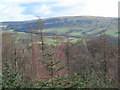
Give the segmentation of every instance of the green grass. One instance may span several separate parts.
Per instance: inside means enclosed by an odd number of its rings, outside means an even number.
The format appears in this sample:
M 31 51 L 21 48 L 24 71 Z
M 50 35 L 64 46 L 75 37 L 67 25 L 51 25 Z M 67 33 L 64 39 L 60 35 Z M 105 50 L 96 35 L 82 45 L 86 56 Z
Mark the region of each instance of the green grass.
M 102 30 L 104 29 L 102 28 L 98 28 L 92 31 L 86 33 L 88 34 L 93 34 L 101 31 Z
M 78 40 L 82 40 L 81 39 L 75 38 L 70 38 L 70 40 L 74 43 L 78 41 Z
M 82 32 L 80 33 L 81 32 L 78 33 L 74 32 L 69 34 L 72 36 L 76 36 L 77 35 L 82 36 Z
M 44 29 L 43 32 L 54 32 L 60 34 L 61 33 L 65 33 L 71 29 L 69 28 L 50 28 L 48 29 Z
M 52 39 L 49 39 L 45 41 L 45 44 L 50 45 L 56 46 L 55 45 L 57 44 L 55 43 L 56 41 Z
M 107 29 L 106 34 L 111 35 L 117 37 L 118 37 L 118 34 L 114 34 L 119 31 L 118 30 L 108 30 Z
M 43 32 L 55 32 L 59 34 L 69 32 L 67 31 L 74 30 L 83 30 L 78 32 L 76 31 L 74 31 L 68 34 L 71 36 L 78 36 L 76 35 L 81 36 L 82 36 L 82 32 L 86 32 L 88 34 L 92 34 L 100 32 L 100 31 L 104 29 L 102 28 L 96 28 L 95 30 L 88 32 L 87 31 L 92 29 L 94 28 L 79 28 L 75 27 L 71 28 L 54 28 L 44 29 Z M 31 34 L 30 33 L 20 32 L 14 32 L 14 30 L 8 30 L 6 31 L 2 31 L 3 33 L 8 32 L 12 34 L 13 36 L 18 38 L 19 39 L 30 39 L 31 38 Z M 112 36 L 118 37 L 118 33 L 115 33 L 119 31 L 115 30 L 107 30 L 105 33 Z M 46 40 L 46 44 L 51 45 L 55 45 L 55 40 L 49 38 L 53 37 L 55 36 L 45 36 L 49 39 Z M 76 41 L 81 39 L 76 38 L 71 38 L 69 39 L 73 42 L 78 42 Z M 58 36 L 61 37 L 65 37 L 63 36 Z M 97 36 L 99 36 L 98 34 Z
M 2 33 L 6 33 L 4 32 L 10 33 L 14 33 L 14 30 L 5 30 L 7 31 L 2 31 Z
M 87 29 L 83 28 L 78 28 L 74 27 L 72 28 L 54 28 L 44 29 L 43 32 L 50 32 L 61 33 L 65 33 L 73 29 L 74 30 L 78 29 L 81 30 L 86 31 L 90 29 L 93 29 L 91 28 L 85 28 Z

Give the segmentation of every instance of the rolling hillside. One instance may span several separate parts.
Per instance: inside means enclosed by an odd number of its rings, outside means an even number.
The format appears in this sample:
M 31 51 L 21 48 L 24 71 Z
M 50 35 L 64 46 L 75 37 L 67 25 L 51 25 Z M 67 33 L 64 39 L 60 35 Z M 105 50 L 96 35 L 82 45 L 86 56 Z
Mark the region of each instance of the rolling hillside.
M 42 31 L 44 32 L 46 36 L 50 37 L 57 33 L 61 36 L 66 36 L 66 35 L 68 32 L 70 36 L 74 38 L 80 38 L 82 36 L 99 36 L 99 34 L 103 32 L 104 29 L 105 31 L 105 33 L 109 35 L 114 37 L 118 37 L 118 20 L 117 18 L 103 17 L 84 16 L 73 16 L 69 17 L 64 17 L 48 18 L 42 20 L 46 28 Z M 38 20 L 33 20 L 29 21 L 13 22 L 2 22 L 3 27 L 2 28 L 3 32 L 9 32 L 18 37 L 25 37 L 23 38 L 29 37 L 28 33 L 30 33 L 32 29 L 36 35 L 39 34 L 38 25 Z M 32 24 L 33 28 L 30 27 Z

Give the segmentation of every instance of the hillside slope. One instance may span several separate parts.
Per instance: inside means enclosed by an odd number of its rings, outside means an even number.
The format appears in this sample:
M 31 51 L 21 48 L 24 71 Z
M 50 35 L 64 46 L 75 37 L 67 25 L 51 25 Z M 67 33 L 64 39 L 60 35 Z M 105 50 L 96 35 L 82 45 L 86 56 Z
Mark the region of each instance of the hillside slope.
M 44 24 L 46 28 L 45 27 L 44 32 L 46 32 L 46 35 L 50 36 L 57 32 L 58 33 L 64 36 L 67 32 L 68 33 L 73 36 L 90 35 L 99 35 L 102 31 L 102 30 L 106 29 L 106 34 L 110 35 L 115 36 L 117 37 L 119 32 L 118 31 L 118 20 L 117 18 L 105 17 L 101 17 L 85 16 L 73 16 L 69 17 L 64 17 L 48 18 L 42 20 L 42 21 Z M 2 28 L 3 31 L 8 31 L 10 30 L 18 32 L 23 32 L 28 33 L 32 30 L 31 29 L 34 29 L 35 32 L 38 32 L 38 20 L 32 20 L 30 21 L 13 22 L 2 22 L 3 27 Z M 32 28 L 30 27 L 31 24 L 34 27 Z

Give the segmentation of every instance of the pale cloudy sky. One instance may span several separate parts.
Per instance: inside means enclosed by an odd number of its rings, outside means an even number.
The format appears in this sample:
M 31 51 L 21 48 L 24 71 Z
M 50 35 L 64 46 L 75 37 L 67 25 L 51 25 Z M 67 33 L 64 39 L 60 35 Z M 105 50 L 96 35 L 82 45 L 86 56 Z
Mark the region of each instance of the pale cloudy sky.
M 118 1 L 120 0 L 0 0 L 0 13 L 1 19 L 0 21 L 20 21 L 36 19 L 36 16 L 39 16 L 43 18 L 53 17 L 66 16 L 95 16 L 112 17 L 117 17 L 118 15 Z

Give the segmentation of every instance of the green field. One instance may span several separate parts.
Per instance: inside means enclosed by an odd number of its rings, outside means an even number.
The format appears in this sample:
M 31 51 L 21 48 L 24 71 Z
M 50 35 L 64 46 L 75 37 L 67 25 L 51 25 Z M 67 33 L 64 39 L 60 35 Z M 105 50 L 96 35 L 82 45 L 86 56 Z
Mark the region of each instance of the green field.
M 86 28 L 88 29 L 80 28 L 57 28 L 59 29 L 55 28 L 50 28 L 48 29 L 44 29 L 43 32 L 46 33 L 50 33 L 48 32 L 52 33 L 56 33 L 58 35 L 65 34 L 65 36 L 68 31 L 70 37 L 71 36 L 83 36 L 83 33 L 88 34 L 86 35 L 97 34 L 95 35 L 99 36 L 99 32 L 103 30 L 103 28 L 95 28 L 97 29 L 91 28 Z M 31 33 L 30 35 L 30 33 L 20 32 L 14 32 L 14 30 L 8 30 L 6 31 L 2 31 L 3 33 L 8 32 L 14 36 L 20 38 L 30 38 Z M 118 30 L 108 30 L 105 32 L 108 36 L 109 35 L 113 36 L 118 37 Z M 52 36 L 46 36 L 46 37 L 50 38 L 48 37 L 54 37 Z M 91 31 L 88 31 L 92 29 L 95 29 Z M 73 30 L 71 33 L 70 30 Z M 39 33 L 39 30 L 38 31 Z M 79 31 L 80 30 L 82 31 Z

